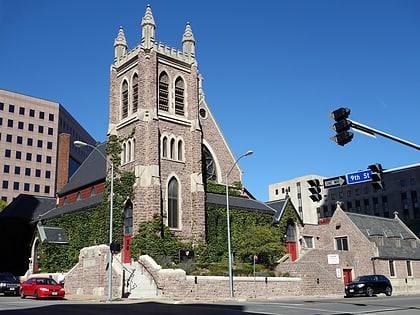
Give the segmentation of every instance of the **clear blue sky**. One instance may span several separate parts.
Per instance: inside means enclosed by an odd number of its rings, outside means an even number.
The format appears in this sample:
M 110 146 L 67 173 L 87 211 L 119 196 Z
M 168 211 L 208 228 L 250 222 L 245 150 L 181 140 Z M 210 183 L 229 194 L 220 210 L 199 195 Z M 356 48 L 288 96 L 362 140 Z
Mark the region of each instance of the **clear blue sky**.
M 352 142 L 342 148 L 329 139 L 335 133 L 327 127 L 333 123 L 328 112 L 340 107 L 350 107 L 353 120 L 420 145 L 420 0 L 321 0 L 200 1 L 138 0 L 114 1 L 0 0 L 0 88 L 59 102 L 100 142 L 106 139 L 109 109 L 109 70 L 114 54 L 113 44 L 120 25 L 124 27 L 129 50 L 141 41 L 141 20 L 149 2 L 157 25 L 155 39 L 178 49 L 183 48 L 181 42 L 186 23 L 190 21 L 196 42 L 196 54 L 200 72 L 204 77 L 203 86 L 209 105 L 236 158 L 251 148 L 255 154 L 239 161 L 244 173 L 244 184 L 259 200 L 268 201 L 268 185 L 308 174 L 317 174 L 329 177 L 365 169 L 372 163 L 381 163 L 385 169 L 393 168 L 420 162 L 420 151 L 381 137 L 375 139 L 356 133 Z

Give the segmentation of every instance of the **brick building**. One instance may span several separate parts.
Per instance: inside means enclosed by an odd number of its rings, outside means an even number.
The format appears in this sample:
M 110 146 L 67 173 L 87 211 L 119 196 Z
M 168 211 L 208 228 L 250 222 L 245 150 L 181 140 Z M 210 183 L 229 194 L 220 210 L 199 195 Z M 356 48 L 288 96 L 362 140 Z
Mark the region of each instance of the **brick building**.
M 54 197 L 56 192 L 66 184 L 71 175 L 85 158 L 89 151 L 76 148 L 72 143 L 76 138 L 95 145 L 95 140 L 67 111 L 63 106 L 59 103 L 38 98 L 0 89 L 0 157 L 1 189 L 0 193 L 1 199 L 9 203 L 21 193 L 49 197 Z

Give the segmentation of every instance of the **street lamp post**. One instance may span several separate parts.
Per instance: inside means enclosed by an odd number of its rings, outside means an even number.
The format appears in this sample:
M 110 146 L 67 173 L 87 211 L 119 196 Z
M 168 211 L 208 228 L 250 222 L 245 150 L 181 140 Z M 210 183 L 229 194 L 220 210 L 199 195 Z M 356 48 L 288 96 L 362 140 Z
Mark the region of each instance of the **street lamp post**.
M 227 224 L 227 230 L 228 248 L 228 252 L 229 274 L 229 284 L 230 298 L 234 298 L 233 284 L 232 263 L 231 243 L 230 222 L 229 198 L 228 183 L 228 178 L 235 165 L 237 164 L 240 159 L 246 156 L 252 155 L 253 151 L 249 150 L 238 158 L 226 174 L 226 202 Z
M 109 237 L 109 246 L 108 269 L 108 301 L 112 301 L 112 251 L 111 246 L 113 239 L 113 234 L 112 230 L 113 226 L 113 202 L 114 170 L 114 165 L 111 160 L 111 177 L 110 200 L 110 214 Z M 90 147 L 95 150 L 107 161 L 106 156 L 94 146 L 84 142 L 80 141 L 74 141 L 74 145 L 77 147 L 82 147 L 86 146 Z

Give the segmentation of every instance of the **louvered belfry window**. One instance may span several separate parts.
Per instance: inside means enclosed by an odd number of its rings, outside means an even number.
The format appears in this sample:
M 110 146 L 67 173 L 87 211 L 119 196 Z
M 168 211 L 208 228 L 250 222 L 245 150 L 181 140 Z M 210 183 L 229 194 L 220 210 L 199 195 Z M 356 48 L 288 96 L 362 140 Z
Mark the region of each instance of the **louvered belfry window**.
M 159 110 L 168 111 L 169 107 L 169 101 L 168 97 L 169 93 L 168 94 L 169 85 L 169 81 L 168 77 L 166 73 L 162 73 L 159 79 Z

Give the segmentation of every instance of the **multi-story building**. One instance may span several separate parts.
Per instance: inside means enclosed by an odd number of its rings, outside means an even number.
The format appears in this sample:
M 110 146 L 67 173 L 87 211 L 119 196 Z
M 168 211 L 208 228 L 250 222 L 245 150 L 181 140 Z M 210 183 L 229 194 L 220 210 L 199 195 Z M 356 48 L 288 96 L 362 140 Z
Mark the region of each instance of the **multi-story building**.
M 327 178 L 317 175 L 309 175 L 278 183 L 269 185 L 269 195 L 270 201 L 279 199 L 283 199 L 288 194 L 296 207 L 304 223 L 316 224 L 320 218 L 331 217 L 335 210 L 337 205 L 337 201 L 342 202 L 342 207 L 345 211 L 389 218 L 393 217 L 396 210 L 403 220 L 420 219 L 420 209 L 419 205 L 420 187 L 420 164 L 406 166 L 383 171 L 383 180 L 384 188 L 379 190 L 375 189 L 370 181 L 339 185 L 329 188 L 322 187 L 322 183 Z M 320 201 L 311 201 L 308 180 L 318 179 L 321 185 L 321 190 L 320 194 L 322 197 Z M 345 176 L 336 176 L 339 178 Z
M 70 176 L 85 158 L 89 152 L 75 147 L 72 142 L 77 139 L 93 145 L 96 143 L 92 136 L 71 116 L 61 104 L 55 102 L 0 89 L 0 163 L 1 185 L 0 195 L 2 200 L 8 203 L 21 193 L 34 195 L 54 197 L 56 192 L 67 183 Z

